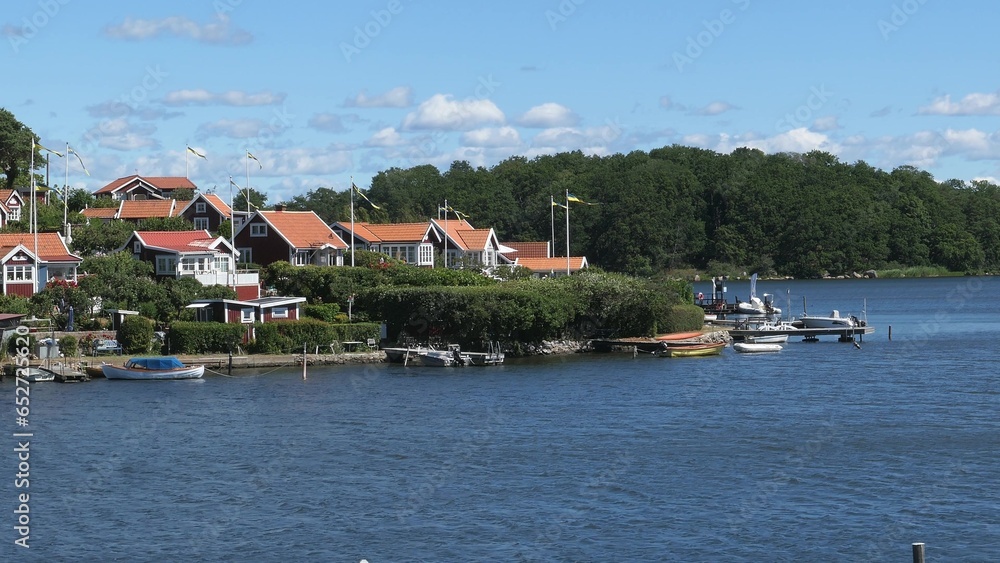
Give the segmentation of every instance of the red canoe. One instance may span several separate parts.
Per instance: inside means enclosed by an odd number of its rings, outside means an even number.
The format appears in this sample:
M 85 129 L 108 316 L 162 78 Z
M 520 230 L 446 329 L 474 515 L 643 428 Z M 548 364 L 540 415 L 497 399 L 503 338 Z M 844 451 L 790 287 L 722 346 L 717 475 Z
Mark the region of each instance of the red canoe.
M 680 332 L 661 335 L 655 337 L 656 340 L 664 341 L 685 340 L 699 337 L 703 335 L 703 331 L 694 331 L 690 332 Z

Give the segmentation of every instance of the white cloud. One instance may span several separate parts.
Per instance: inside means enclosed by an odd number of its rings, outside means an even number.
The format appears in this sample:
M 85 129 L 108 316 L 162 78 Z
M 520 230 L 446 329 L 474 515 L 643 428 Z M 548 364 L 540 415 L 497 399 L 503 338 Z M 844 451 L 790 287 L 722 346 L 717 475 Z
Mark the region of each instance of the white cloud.
M 823 132 L 841 129 L 841 125 L 839 124 L 837 116 L 824 116 L 816 119 L 813 124 L 812 128 L 814 131 Z
M 372 96 L 368 96 L 366 91 L 362 90 L 353 98 L 348 98 L 343 104 L 348 107 L 383 108 L 403 108 L 412 106 L 413 102 L 413 93 L 410 87 L 401 86 L 392 89 L 383 94 Z
M 517 130 L 509 126 L 495 128 L 482 128 L 467 132 L 462 135 L 461 140 L 463 145 L 478 147 L 502 147 L 515 148 L 521 146 L 521 139 Z
M 213 122 L 203 124 L 198 127 L 197 133 L 200 138 L 215 137 L 219 136 L 240 139 L 245 139 L 255 137 L 268 128 L 266 123 L 258 119 L 221 119 Z
M 918 108 L 917 114 L 922 115 L 982 116 L 987 115 L 1000 115 L 1000 93 L 973 93 L 967 95 L 957 102 L 952 102 L 950 95 L 941 96 L 935 99 L 928 105 Z
M 502 111 L 491 101 L 483 99 L 454 100 L 451 95 L 437 94 L 420 104 L 416 110 L 405 117 L 403 123 L 403 129 L 469 130 L 484 125 L 504 123 L 505 117 Z
M 674 105 L 672 99 L 668 96 L 665 95 L 660 97 L 659 102 L 660 107 L 664 109 L 671 109 Z
M 728 153 L 738 148 L 744 147 L 755 148 L 769 154 L 784 152 L 804 153 L 814 150 L 819 150 L 839 154 L 839 146 L 830 139 L 827 135 L 804 128 L 798 128 L 769 137 L 763 137 L 752 134 L 738 135 L 730 135 L 725 133 L 717 135 L 694 134 L 683 137 L 683 143 L 724 153 Z
M 275 105 L 284 102 L 286 94 L 267 91 L 252 94 L 240 91 L 231 91 L 216 93 L 201 89 L 169 91 L 164 98 L 163 103 L 170 106 L 193 105 L 223 105 L 244 107 L 249 106 Z
M 343 122 L 343 119 L 337 115 L 329 113 L 319 113 L 313 115 L 308 121 L 308 126 L 317 130 L 333 133 L 343 133 L 348 131 Z
M 579 122 L 579 117 L 568 108 L 557 103 L 550 102 L 533 107 L 517 119 L 517 123 L 523 127 L 540 128 L 565 127 L 576 126 Z
M 693 112 L 698 115 L 711 116 L 719 115 L 738 108 L 724 101 L 717 101 L 710 103 L 704 107 Z
M 127 17 L 122 24 L 109 26 L 105 28 L 104 32 L 107 36 L 118 39 L 135 40 L 142 40 L 156 38 L 162 36 L 178 37 L 192 39 L 199 42 L 212 44 L 239 45 L 250 43 L 253 39 L 253 35 L 247 31 L 231 26 L 228 16 L 221 14 L 214 21 L 204 24 L 200 24 L 182 16 L 174 16 L 158 19 L 143 19 Z
M 156 127 L 150 124 L 134 124 L 123 118 L 116 118 L 102 121 L 85 134 L 86 146 L 96 140 L 98 146 L 115 150 L 126 151 L 147 148 L 159 148 L 159 143 L 152 136 L 156 131 Z
M 296 176 L 305 175 L 309 176 L 341 173 L 352 169 L 351 151 L 347 147 L 336 145 L 330 147 L 320 148 L 297 148 L 268 151 L 269 166 L 264 169 L 268 176 Z
M 535 154 L 549 154 L 568 151 L 579 150 L 587 154 L 596 155 L 604 155 L 612 153 L 610 145 L 621 137 L 623 131 L 618 125 L 610 123 L 603 126 L 588 128 L 561 127 L 547 129 L 537 134 L 532 140 L 533 149 L 528 153 Z
M 365 141 L 365 146 L 376 147 L 395 147 L 404 145 L 406 142 L 396 130 L 394 127 L 386 127 L 373 134 L 369 139 Z
M 134 106 L 118 101 L 110 101 L 85 107 L 90 117 L 99 118 L 134 117 L 140 119 L 147 120 L 168 119 L 181 116 L 184 114 L 176 111 L 171 112 L 162 107 L 146 105 L 140 106 Z

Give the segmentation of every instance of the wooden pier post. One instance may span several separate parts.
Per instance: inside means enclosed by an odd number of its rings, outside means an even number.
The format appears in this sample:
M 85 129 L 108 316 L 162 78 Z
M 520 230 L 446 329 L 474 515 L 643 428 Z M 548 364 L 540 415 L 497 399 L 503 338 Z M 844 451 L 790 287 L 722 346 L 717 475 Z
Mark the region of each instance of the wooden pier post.
M 233 361 L 233 356 L 231 348 L 229 351 L 228 360 L 228 375 L 232 375 Z
M 302 379 L 305 380 L 307 379 L 307 363 L 308 365 L 307 356 L 307 345 L 308 344 L 304 343 L 303 348 L 303 364 Z
M 892 328 L 890 324 L 888 327 L 888 338 L 890 342 L 892 339 Z
M 925 563 L 924 553 L 925 543 L 913 543 L 912 545 L 913 563 Z

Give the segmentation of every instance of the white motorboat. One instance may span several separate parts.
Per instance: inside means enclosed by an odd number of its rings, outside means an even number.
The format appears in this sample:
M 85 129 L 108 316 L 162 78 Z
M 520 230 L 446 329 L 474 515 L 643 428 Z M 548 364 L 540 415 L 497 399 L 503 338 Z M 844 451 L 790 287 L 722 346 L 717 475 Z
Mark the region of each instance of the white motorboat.
M 772 344 L 778 344 L 787 342 L 788 338 L 788 334 L 784 333 L 777 333 L 773 334 L 765 334 L 749 336 L 746 337 L 746 343 Z
M 780 352 L 782 348 L 781 344 L 771 343 L 761 343 L 739 342 L 734 342 L 733 347 L 734 351 L 742 353 Z
M 855 316 L 842 317 L 838 310 L 833 310 L 829 316 L 802 315 L 799 319 L 805 329 L 815 328 L 852 328 L 860 325 L 858 320 Z
M 102 369 L 107 379 L 139 380 L 160 380 L 193 379 L 202 378 L 205 369 L 205 365 L 186 365 L 174 357 L 153 357 L 149 358 L 133 358 L 129 360 L 122 367 L 109 364 L 103 364 Z
M 755 272 L 751 277 L 750 297 L 748 302 L 737 301 L 736 307 L 738 313 L 742 314 L 753 315 L 780 316 L 782 310 L 774 305 L 773 300 L 773 295 L 767 293 L 763 294 L 763 299 L 756 296 L 756 287 L 757 275 Z

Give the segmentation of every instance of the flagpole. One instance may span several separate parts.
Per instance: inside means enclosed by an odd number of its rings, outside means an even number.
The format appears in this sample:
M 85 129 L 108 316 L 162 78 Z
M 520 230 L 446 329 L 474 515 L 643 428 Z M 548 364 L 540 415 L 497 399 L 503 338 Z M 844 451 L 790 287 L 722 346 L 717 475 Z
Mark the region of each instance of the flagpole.
M 229 177 L 230 200 L 231 214 L 230 222 L 231 222 L 230 242 L 233 262 L 231 267 L 232 271 L 233 287 L 234 291 L 236 291 L 236 275 L 235 271 L 237 258 L 236 257 L 235 239 L 234 228 L 235 216 L 234 211 L 233 180 L 231 174 Z
M 567 268 L 566 272 L 568 277 L 570 274 L 570 245 L 569 222 L 569 211 L 568 188 L 566 191 L 566 262 Z
M 246 172 L 247 194 L 247 215 L 249 218 L 250 212 L 250 187 L 249 166 L 250 154 L 248 148 L 246 151 Z
M 34 263 L 33 282 L 34 286 L 32 294 L 36 293 L 38 289 L 39 274 L 38 269 L 38 243 L 37 220 L 37 215 L 36 211 L 37 207 L 35 178 L 34 177 L 34 160 L 35 140 L 32 135 L 29 173 L 32 205 L 31 211 L 31 215 L 29 219 L 30 228 L 33 233 L 34 239 Z
M 445 233 L 444 246 L 444 266 L 446 270 L 448 267 L 448 211 L 447 198 L 444 201 L 444 215 L 445 213 L 444 222 L 445 227 L 444 229 Z
M 184 152 L 185 156 L 185 178 L 189 178 L 189 157 L 190 147 L 186 145 L 186 148 Z
M 354 267 L 355 263 L 354 255 L 355 251 L 354 224 L 355 226 L 354 203 L 354 197 L 355 185 L 353 181 L 353 174 L 350 178 L 351 182 L 351 186 L 350 190 L 351 194 L 350 199 L 351 221 L 351 266 Z
M 67 141 L 66 145 L 65 160 L 65 173 L 63 193 L 64 207 L 64 236 L 69 237 L 68 228 L 68 179 L 69 145 Z

